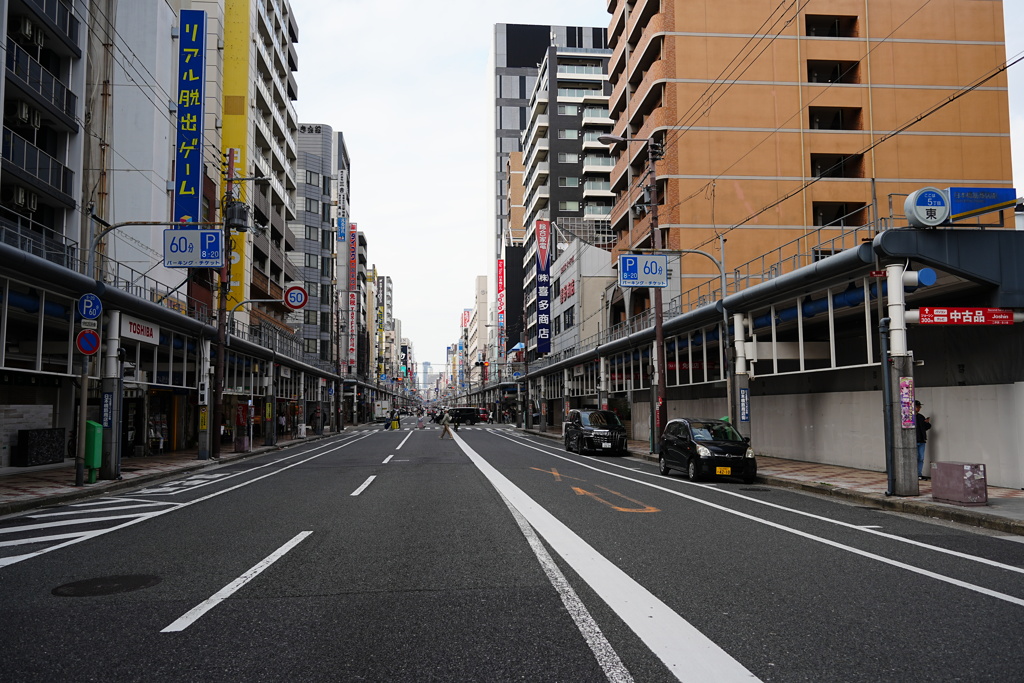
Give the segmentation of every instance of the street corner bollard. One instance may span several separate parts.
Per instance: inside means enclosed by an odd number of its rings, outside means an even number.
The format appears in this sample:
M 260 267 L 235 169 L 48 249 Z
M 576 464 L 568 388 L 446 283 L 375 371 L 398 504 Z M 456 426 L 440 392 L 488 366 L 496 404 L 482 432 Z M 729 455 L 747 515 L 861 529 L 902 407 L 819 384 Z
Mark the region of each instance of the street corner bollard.
M 93 421 L 86 421 L 86 441 L 84 462 L 84 466 L 88 471 L 88 478 L 87 483 L 92 484 L 96 482 L 97 478 L 97 474 L 101 466 L 102 458 L 102 440 L 103 428 L 101 424 Z

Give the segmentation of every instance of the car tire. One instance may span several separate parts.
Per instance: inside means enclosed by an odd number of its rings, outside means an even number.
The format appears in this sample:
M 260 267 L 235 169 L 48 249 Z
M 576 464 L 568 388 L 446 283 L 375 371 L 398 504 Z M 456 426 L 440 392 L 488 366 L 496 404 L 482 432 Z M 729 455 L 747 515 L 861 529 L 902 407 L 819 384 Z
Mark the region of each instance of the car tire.
M 659 470 L 661 475 L 665 476 L 669 475 L 670 471 L 671 471 L 666 462 L 664 455 L 659 455 Z
M 700 481 L 701 477 L 699 471 L 696 458 L 690 458 L 687 464 L 687 477 L 692 482 Z
M 564 438 L 564 447 L 566 451 L 571 453 L 572 452 L 570 436 L 567 433 Z
M 584 439 L 582 434 L 578 434 L 576 438 L 576 452 L 582 456 L 586 451 L 584 444 Z

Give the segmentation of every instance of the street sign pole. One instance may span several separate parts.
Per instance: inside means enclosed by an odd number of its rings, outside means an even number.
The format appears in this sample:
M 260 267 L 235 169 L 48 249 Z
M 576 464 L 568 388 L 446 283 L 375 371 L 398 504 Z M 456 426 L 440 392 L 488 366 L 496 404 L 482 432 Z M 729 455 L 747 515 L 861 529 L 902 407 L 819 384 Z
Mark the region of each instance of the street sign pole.
M 79 411 L 76 444 L 75 471 L 75 487 L 84 486 L 84 463 L 86 439 L 85 440 L 87 418 L 89 387 L 89 375 L 91 355 L 83 354 L 81 370 L 79 380 Z M 85 294 L 78 301 L 78 312 L 83 320 L 96 320 L 102 315 L 102 302 L 93 294 Z

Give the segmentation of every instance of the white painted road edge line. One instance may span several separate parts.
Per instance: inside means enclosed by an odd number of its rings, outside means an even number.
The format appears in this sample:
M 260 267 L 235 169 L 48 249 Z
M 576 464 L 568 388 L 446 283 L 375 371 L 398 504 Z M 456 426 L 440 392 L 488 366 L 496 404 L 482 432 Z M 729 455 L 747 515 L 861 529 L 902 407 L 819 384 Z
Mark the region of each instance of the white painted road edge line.
M 385 460 L 383 460 L 382 464 L 387 464 L 394 456 L 394 454 L 390 454 Z
M 357 496 L 361 494 L 372 482 L 376 477 L 376 475 L 372 475 L 358 488 L 350 495 L 353 496 Z
M 77 538 L 45 548 L 35 552 L 22 555 L 8 557 L 0 559 L 0 568 L 8 566 L 109 533 L 111 533 L 156 517 L 203 502 L 270 477 L 348 446 L 358 441 L 370 437 L 374 432 L 368 432 L 363 435 L 347 441 L 331 449 L 254 478 L 174 507 L 140 516 L 128 522 L 109 528 L 87 533 Z M 312 449 L 277 460 L 268 464 L 276 464 L 300 455 L 305 455 L 321 448 L 317 447 Z M 253 470 L 264 468 L 268 465 L 263 465 Z
M 991 597 L 1024 607 L 1023 599 L 973 584 L 841 543 L 714 503 L 661 486 L 582 463 L 560 454 L 541 451 L 549 455 L 604 474 L 629 481 L 683 498 L 702 505 L 823 544 L 885 564 L 912 572 Z M 901 540 L 937 551 L 1018 572 L 1023 571 L 1019 568 L 1001 564 L 993 561 L 915 542 L 892 535 L 893 540 Z M 880 532 L 820 517 L 820 519 L 863 532 L 883 536 L 891 536 Z M 740 498 L 754 502 L 762 502 L 734 494 Z M 796 513 L 811 517 L 817 516 L 792 510 Z M 767 504 L 785 510 L 789 509 L 773 504 Z
M 312 531 L 304 531 L 297 535 L 273 553 L 216 593 L 165 628 L 160 632 L 178 632 L 185 629 L 218 604 L 227 598 L 279 559 L 312 533 Z
M 583 636 L 609 681 L 616 683 L 632 683 L 634 679 L 602 632 L 600 628 L 548 552 L 529 523 L 507 499 L 499 493 L 512 514 L 550 581 L 560 596 L 564 605 Z
M 499 493 L 503 495 L 562 558 L 617 614 L 680 681 L 728 683 L 735 681 L 754 681 L 759 680 L 736 660 L 613 563 L 603 556 L 505 477 L 456 435 L 455 441 Z

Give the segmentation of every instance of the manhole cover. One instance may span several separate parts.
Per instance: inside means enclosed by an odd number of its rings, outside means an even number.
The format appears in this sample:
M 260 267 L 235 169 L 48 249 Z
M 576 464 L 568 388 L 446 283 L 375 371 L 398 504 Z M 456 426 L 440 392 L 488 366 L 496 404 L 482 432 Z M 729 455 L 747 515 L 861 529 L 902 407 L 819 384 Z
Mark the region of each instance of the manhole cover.
M 766 492 L 770 492 L 771 490 L 770 488 L 756 487 L 740 487 L 740 490 L 745 491 Z
M 161 581 L 160 577 L 149 575 L 125 575 L 94 578 L 65 584 L 52 590 L 53 595 L 65 597 L 81 597 L 100 596 L 128 592 L 153 586 Z

